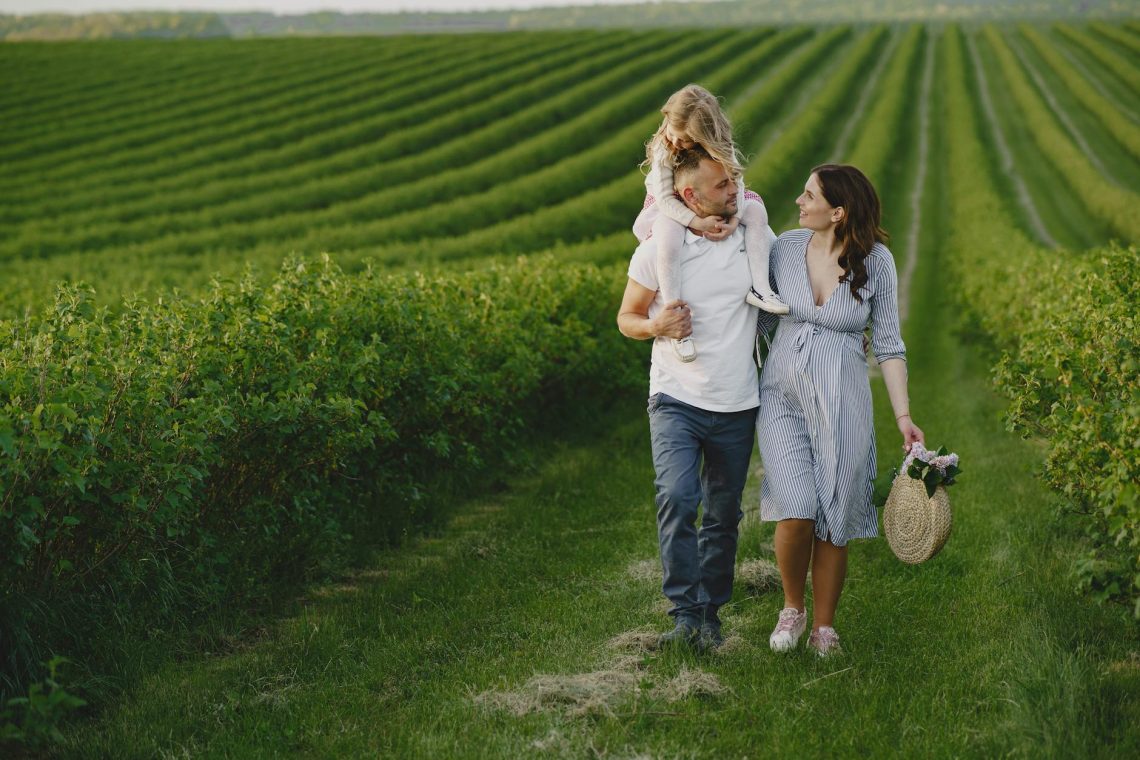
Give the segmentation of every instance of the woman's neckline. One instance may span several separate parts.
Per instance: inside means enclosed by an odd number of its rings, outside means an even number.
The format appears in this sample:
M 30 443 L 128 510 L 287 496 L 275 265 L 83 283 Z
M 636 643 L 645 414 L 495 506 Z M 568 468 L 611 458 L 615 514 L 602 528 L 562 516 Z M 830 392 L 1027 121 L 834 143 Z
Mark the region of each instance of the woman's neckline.
M 816 302 L 816 296 L 812 280 L 808 258 L 811 247 L 811 243 L 815 235 L 815 231 L 809 231 L 809 235 L 805 244 L 805 250 L 803 258 L 804 266 L 804 275 L 809 293 L 810 299 L 817 312 L 821 311 L 830 302 L 842 283 L 837 281 L 825 298 L 822 304 Z

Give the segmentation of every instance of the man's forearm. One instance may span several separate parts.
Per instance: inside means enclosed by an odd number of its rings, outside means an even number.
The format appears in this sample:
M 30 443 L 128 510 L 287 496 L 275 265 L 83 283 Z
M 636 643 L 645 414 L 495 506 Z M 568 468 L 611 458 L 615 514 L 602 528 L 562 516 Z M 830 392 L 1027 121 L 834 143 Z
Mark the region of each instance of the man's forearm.
M 639 340 L 647 340 L 657 337 L 656 324 L 655 320 L 645 315 L 632 312 L 623 312 L 618 315 L 617 322 L 619 330 L 626 337 Z

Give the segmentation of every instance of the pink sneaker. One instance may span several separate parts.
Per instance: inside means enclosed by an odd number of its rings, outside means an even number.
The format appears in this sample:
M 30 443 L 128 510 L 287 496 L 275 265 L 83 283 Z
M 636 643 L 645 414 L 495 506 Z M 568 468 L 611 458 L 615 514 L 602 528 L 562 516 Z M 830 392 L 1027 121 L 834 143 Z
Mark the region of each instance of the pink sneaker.
M 816 651 L 820 657 L 824 657 L 840 653 L 841 649 L 838 635 L 834 628 L 827 626 L 822 626 L 817 629 L 813 630 L 808 639 L 808 646 Z
M 770 636 L 770 648 L 776 652 L 787 652 L 795 647 L 806 628 L 806 612 L 797 610 L 793 608 L 785 608 L 780 612 L 777 624 Z

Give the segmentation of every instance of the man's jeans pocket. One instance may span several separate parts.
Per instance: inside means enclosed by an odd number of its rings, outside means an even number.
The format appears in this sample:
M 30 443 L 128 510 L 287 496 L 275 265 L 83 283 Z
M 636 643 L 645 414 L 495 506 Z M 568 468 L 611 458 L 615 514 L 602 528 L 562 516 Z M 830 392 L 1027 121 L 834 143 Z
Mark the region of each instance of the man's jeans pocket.
M 676 400 L 664 393 L 659 392 L 649 396 L 647 403 L 647 411 L 649 415 L 653 415 L 657 411 L 664 405 L 672 402 L 676 402 Z

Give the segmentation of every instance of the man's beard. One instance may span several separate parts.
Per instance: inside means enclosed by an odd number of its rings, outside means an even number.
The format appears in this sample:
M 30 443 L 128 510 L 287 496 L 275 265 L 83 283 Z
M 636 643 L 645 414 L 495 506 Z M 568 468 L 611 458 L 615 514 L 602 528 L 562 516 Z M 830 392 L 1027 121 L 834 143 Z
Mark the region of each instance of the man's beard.
M 719 216 L 726 219 L 730 218 L 736 214 L 737 210 L 734 198 L 719 204 L 711 204 L 698 192 L 694 188 L 694 192 L 697 208 L 697 212 L 701 217 L 715 216 Z

